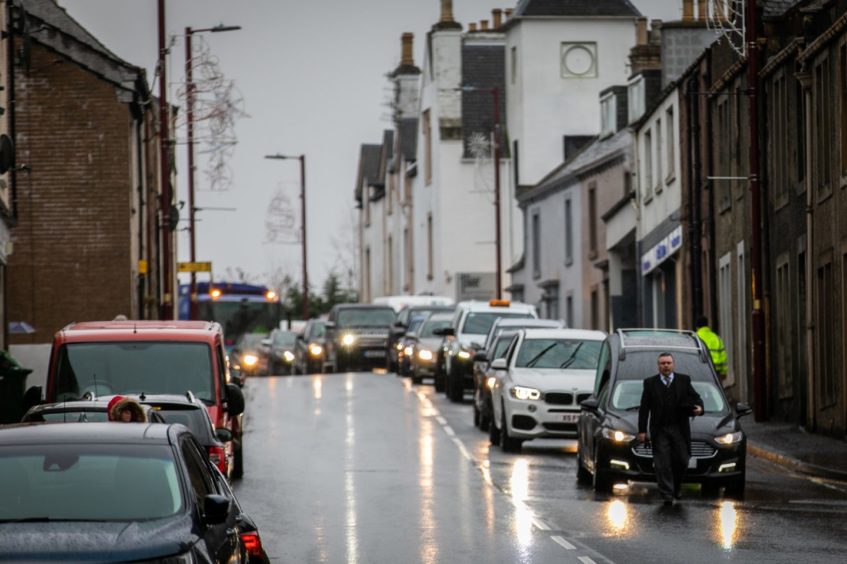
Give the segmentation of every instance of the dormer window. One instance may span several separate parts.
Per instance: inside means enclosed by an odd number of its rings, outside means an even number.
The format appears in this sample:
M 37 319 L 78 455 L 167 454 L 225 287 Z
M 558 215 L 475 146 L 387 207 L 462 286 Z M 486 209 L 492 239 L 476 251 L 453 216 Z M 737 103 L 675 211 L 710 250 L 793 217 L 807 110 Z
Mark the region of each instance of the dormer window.
M 632 123 L 639 119 L 644 114 L 645 110 L 644 104 L 645 98 L 645 84 L 643 76 L 639 75 L 628 84 L 628 123 Z
M 614 134 L 617 129 L 616 111 L 617 107 L 617 98 L 614 93 L 610 93 L 600 99 L 601 115 L 601 137 L 605 138 Z

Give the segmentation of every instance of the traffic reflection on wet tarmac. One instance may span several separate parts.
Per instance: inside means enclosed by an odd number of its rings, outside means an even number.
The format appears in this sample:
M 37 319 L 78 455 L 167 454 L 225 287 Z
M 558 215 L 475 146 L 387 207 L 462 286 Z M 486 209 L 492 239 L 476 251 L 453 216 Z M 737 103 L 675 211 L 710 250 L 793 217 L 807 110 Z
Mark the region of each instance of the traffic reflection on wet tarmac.
M 321 376 L 315 376 L 312 381 L 313 389 L 313 395 L 316 400 L 322 399 L 322 394 L 323 382 Z
M 716 527 L 719 540 L 723 549 L 729 551 L 733 549 L 737 541 L 737 537 L 739 532 L 739 516 L 737 511 L 733 502 L 729 501 L 725 501 L 721 503 L 716 511 Z
M 607 524 L 611 532 L 617 535 L 623 535 L 627 533 L 630 525 L 630 513 L 628 504 L 619 499 L 614 499 L 608 503 L 606 511 L 606 518 Z
M 529 484 L 529 461 L 525 458 L 521 458 L 514 461 L 512 468 L 511 475 L 509 484 L 510 486 L 511 497 L 516 509 L 514 517 L 514 528 L 518 542 L 520 547 L 526 547 L 531 544 L 532 540 L 533 520 L 533 513 L 524 502 L 528 498 Z
M 435 500 L 433 484 L 434 450 L 434 435 L 435 430 L 431 417 L 422 419 L 419 434 L 419 440 L 418 457 L 419 461 L 420 515 L 419 527 L 421 532 L 419 562 L 426 564 L 438 562 L 439 558 L 439 549 L 435 533 L 437 526 L 434 514 Z M 421 407 L 422 411 L 427 408 Z

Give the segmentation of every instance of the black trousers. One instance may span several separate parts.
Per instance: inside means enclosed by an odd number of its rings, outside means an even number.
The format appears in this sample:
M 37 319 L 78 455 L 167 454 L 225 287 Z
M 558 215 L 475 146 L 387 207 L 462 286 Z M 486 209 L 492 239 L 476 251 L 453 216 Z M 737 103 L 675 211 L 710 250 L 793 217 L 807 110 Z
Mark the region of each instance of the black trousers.
M 667 499 L 680 494 L 681 484 L 683 475 L 687 468 L 689 460 L 688 447 L 679 427 L 675 425 L 660 427 L 655 435 L 651 437 L 654 469 L 659 490 L 663 497 Z

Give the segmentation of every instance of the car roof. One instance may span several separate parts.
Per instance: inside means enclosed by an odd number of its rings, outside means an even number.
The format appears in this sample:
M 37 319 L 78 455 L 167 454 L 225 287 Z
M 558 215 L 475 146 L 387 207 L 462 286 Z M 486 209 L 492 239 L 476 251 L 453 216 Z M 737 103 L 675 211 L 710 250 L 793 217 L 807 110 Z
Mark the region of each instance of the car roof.
M 174 425 L 155 423 L 134 423 L 94 422 L 78 423 L 74 422 L 60 424 L 38 423 L 21 423 L 0 428 L 0 445 L 75 444 L 171 444 L 170 436 L 171 432 L 179 432 Z M 177 427 L 187 430 L 183 425 Z
M 76 322 L 67 325 L 57 333 L 57 338 L 69 342 L 135 341 L 165 340 L 188 341 L 207 341 L 222 331 L 220 324 L 215 322 L 199 321 L 182 321 L 178 320 L 168 321 L 137 320 L 139 321 L 98 321 Z
M 525 312 L 534 312 L 535 308 L 533 305 L 520 302 L 511 302 L 507 305 L 492 305 L 487 301 L 472 300 L 460 302 L 456 305 L 456 310 L 463 310 L 475 312 L 508 312 L 512 311 Z
M 453 316 L 452 310 L 451 312 L 435 312 L 427 317 L 424 323 L 427 323 L 434 320 L 436 321 L 443 320 L 452 320 Z
M 527 328 L 522 330 L 526 339 L 572 339 L 594 341 L 602 342 L 607 336 L 604 332 L 600 331 L 579 329 L 551 328 Z
M 348 303 L 344 304 L 337 304 L 333 306 L 333 310 L 354 309 L 372 309 L 387 310 L 395 313 L 394 309 L 390 305 L 368 304 L 361 304 Z
M 693 331 L 666 329 L 644 328 L 618 329 L 614 334 L 620 350 L 619 355 L 623 358 L 627 353 L 640 350 L 651 351 L 665 351 L 675 353 L 687 352 L 706 357 L 706 352 L 702 342 Z
M 495 321 L 492 330 L 506 328 L 564 328 L 563 322 L 560 320 L 542 319 L 521 318 L 500 318 Z

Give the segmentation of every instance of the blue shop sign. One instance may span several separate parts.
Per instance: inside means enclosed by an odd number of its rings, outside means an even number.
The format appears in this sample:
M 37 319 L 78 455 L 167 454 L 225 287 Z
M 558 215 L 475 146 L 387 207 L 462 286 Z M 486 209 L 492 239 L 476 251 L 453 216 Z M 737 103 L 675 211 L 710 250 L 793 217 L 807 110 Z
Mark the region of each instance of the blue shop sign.
M 641 270 L 642 274 L 647 274 L 653 270 L 682 247 L 683 239 L 682 226 L 677 226 L 675 229 L 645 253 L 641 256 Z

